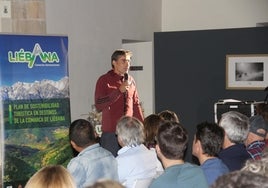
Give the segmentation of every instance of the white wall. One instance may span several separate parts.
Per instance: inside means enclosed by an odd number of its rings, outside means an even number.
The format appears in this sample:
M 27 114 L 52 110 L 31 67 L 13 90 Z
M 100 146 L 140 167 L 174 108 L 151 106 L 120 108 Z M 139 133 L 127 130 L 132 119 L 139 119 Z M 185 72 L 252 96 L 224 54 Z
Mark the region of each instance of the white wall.
M 254 27 L 256 26 L 256 23 L 263 22 L 268 22 L 268 0 L 162 0 L 162 31 L 174 31 L 193 30 L 214 29 L 231 28 Z
M 72 120 L 79 118 L 87 118 L 87 115 L 82 116 L 82 114 L 86 114 L 91 110 L 91 106 L 94 102 L 94 93 L 96 80 L 100 75 L 105 73 L 111 68 L 110 61 L 110 56 L 115 49 L 122 47 L 122 39 L 138 40 L 143 41 L 153 41 L 153 32 L 161 31 L 161 0 L 72 0 L 46 0 L 46 10 L 47 34 L 54 34 L 67 35 L 69 38 L 69 66 L 70 86 L 71 112 Z
M 71 108 L 72 119 L 88 117 L 86 116 L 80 116 L 89 112 L 93 103 L 95 84 L 98 77 L 110 69 L 110 57 L 114 49 L 122 47 L 122 39 L 138 40 L 143 41 L 153 41 L 153 32 L 166 31 L 195 30 L 206 29 L 234 28 L 243 27 L 253 27 L 260 22 L 268 22 L 268 0 L 105 0 L 46 0 L 46 10 L 47 34 L 53 34 L 68 35 L 69 39 L 69 57 Z

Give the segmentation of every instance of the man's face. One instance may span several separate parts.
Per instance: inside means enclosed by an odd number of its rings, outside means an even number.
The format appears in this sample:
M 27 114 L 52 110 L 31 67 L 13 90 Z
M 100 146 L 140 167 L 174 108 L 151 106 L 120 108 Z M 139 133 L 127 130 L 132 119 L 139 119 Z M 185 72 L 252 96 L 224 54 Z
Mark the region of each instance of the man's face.
M 130 56 L 126 55 L 128 56 L 120 56 L 115 62 L 115 60 L 111 63 L 113 63 L 115 73 L 120 74 L 118 75 L 122 75 L 127 72 L 128 72 L 128 70 L 130 66 Z

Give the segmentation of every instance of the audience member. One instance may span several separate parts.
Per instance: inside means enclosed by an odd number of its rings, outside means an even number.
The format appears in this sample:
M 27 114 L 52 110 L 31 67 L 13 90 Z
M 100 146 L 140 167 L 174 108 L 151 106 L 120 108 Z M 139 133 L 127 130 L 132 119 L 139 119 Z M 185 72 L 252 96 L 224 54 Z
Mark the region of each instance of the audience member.
M 244 166 L 246 160 L 250 158 L 251 158 L 250 154 L 248 153 L 244 144 L 245 141 L 247 137 L 249 130 L 249 118 L 246 116 L 236 111 L 230 111 L 223 114 L 220 120 L 219 125 L 220 126 L 224 129 L 225 133 L 223 145 L 223 149 L 218 154 L 220 159 L 226 164 L 230 171 L 239 170 Z
M 69 172 L 63 166 L 59 165 L 51 165 L 42 168 L 38 171 L 30 178 L 26 184 L 25 188 L 76 188 L 76 185 L 73 178 Z
M 266 147 L 262 152 L 261 160 L 260 158 L 259 160 L 249 159 L 247 160 L 244 167 L 240 170 L 244 171 L 248 171 L 259 174 L 263 175 L 267 177 L 268 177 L 268 148 Z
M 268 178 L 265 176 L 248 171 L 241 171 L 237 170 L 223 175 L 218 178 L 211 187 L 212 188 L 268 188 Z
M 159 116 L 161 117 L 165 120 L 178 122 L 179 124 L 180 120 L 179 122 L 179 118 L 176 113 L 170 110 L 164 110 L 162 111 L 157 115 L 161 115 Z
M 200 165 L 205 175 L 209 185 L 210 185 L 220 176 L 224 174 L 229 172 L 229 170 L 226 165 L 222 162 L 222 160 L 217 157 L 217 155 L 221 149 L 223 142 L 224 136 L 224 132 L 223 128 L 214 123 L 203 122 L 203 123 L 197 125 L 197 131 L 194 137 L 193 145 L 192 147 L 192 151 L 193 155 L 197 157 L 201 165 Z
M 206 179 L 202 170 L 199 166 L 185 162 L 184 159 L 185 150 L 186 150 L 188 142 L 188 134 L 186 130 L 180 123 L 172 121 L 167 121 L 160 126 L 156 137 L 157 142 L 156 147 L 156 151 L 158 156 L 162 162 L 165 169 L 165 171 L 151 183 L 150 188 L 161 188 L 165 187 L 172 188 L 182 187 L 193 188 L 207 188 L 208 186 Z
M 73 176 L 78 188 L 81 188 L 92 184 L 99 179 L 104 178 L 112 179 L 114 180 L 118 180 L 117 165 L 116 159 L 114 157 L 109 151 L 103 148 L 97 143 L 96 144 L 94 128 L 89 121 L 82 119 L 78 119 L 71 123 L 69 130 L 69 137 L 72 147 L 80 153 L 70 161 L 67 167 L 69 171 Z
M 245 164 L 245 166 L 240 170 L 243 171 L 248 171 L 258 174 L 266 176 L 268 179 L 268 167 L 267 158 L 266 161 L 263 161 L 261 158 L 260 160 L 248 159 Z
M 111 63 L 112 69 L 105 74 L 99 77 L 96 84 L 95 93 L 95 105 L 98 111 L 102 111 L 102 134 L 100 140 L 101 146 L 110 151 L 115 157 L 120 147 L 118 144 L 117 139 L 115 134 L 116 126 L 117 121 L 124 115 L 136 117 L 141 121 L 143 121 L 143 114 L 139 99 L 138 93 L 135 81 L 132 76 L 128 74 L 129 67 L 131 62 L 132 52 L 128 50 L 120 49 L 115 50 L 111 57 Z
M 268 122 L 268 105 L 266 102 L 262 110 L 262 114 L 261 114 L 266 122 Z M 268 147 L 268 134 L 266 134 L 265 142 L 267 147 Z
M 116 128 L 116 132 L 118 139 L 119 144 L 123 147 L 118 151 L 118 156 L 116 157 L 118 164 L 118 168 L 119 180 L 122 184 L 128 188 L 131 188 L 134 184 L 136 180 L 140 179 L 149 178 L 153 178 L 157 173 L 157 158 L 156 153 L 149 150 L 143 145 L 144 139 L 144 135 L 143 124 L 136 118 L 127 116 L 123 116 L 119 121 Z
M 144 119 L 144 126 L 145 140 L 144 145 L 151 151 L 155 153 L 155 147 L 156 143 L 155 139 L 157 131 L 161 123 L 163 123 L 165 120 L 157 114 L 152 114 L 148 116 Z M 163 167 L 161 161 L 160 162 L 158 158 L 157 169 L 157 176 L 161 174 L 163 171 Z
M 92 185 L 85 188 L 126 188 L 123 185 L 116 181 L 107 179 L 102 179 L 104 180 L 99 180 Z
M 148 149 L 155 148 L 156 142 L 155 143 L 155 138 L 158 128 L 160 125 L 164 120 L 157 114 L 152 114 L 148 116 L 144 119 L 144 125 L 145 141 L 145 145 Z
M 268 125 L 268 124 L 261 115 L 257 115 L 250 117 L 249 122 L 250 120 L 250 124 L 249 133 L 245 142 L 246 148 L 248 152 L 251 156 L 253 159 L 257 160 L 261 159 L 262 152 L 265 146 L 265 138 L 267 133 Z

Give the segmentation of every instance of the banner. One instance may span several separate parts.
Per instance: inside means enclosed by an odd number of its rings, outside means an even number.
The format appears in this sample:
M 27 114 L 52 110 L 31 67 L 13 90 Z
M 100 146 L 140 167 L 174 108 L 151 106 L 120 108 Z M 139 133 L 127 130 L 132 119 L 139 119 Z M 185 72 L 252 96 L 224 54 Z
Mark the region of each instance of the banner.
M 68 63 L 68 38 L 65 36 L 46 36 L 24 35 L 5 35 L 0 35 L 0 114 L 1 120 L 0 124 L 1 128 L 1 152 L 0 159 L 2 181 L 1 183 L 2 187 L 23 187 L 29 178 L 38 170 L 44 166 L 51 164 L 61 164 L 66 166 L 72 156 L 72 150 L 69 143 L 68 136 L 68 127 L 70 123 L 70 109 L 69 86 Z

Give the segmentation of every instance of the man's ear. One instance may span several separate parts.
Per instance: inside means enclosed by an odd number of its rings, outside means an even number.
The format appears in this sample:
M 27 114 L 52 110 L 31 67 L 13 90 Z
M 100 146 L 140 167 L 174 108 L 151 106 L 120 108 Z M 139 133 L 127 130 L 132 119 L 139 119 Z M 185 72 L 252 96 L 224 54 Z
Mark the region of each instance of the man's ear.
M 82 148 L 75 143 L 75 142 L 71 140 L 70 142 L 74 150 L 75 149 L 77 152 L 80 152 L 84 149 Z
M 112 62 L 112 66 L 114 67 L 116 62 L 114 59 Z
M 76 149 L 77 147 L 76 143 L 75 142 L 71 140 L 70 142 L 73 148 Z
M 200 140 L 196 140 L 197 150 L 198 151 L 202 150 L 202 146 Z
M 124 147 L 124 145 L 122 141 L 121 137 L 117 136 L 117 140 L 120 146 L 123 147 Z
M 161 152 L 161 150 L 158 144 L 156 144 L 155 149 L 158 156 Z

